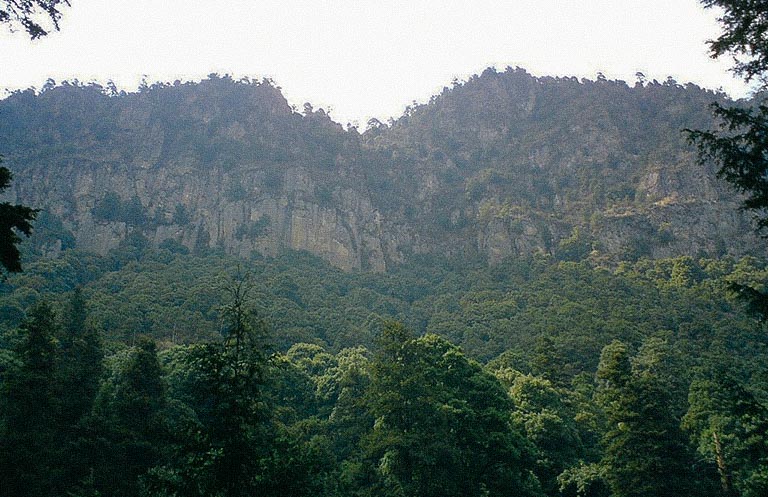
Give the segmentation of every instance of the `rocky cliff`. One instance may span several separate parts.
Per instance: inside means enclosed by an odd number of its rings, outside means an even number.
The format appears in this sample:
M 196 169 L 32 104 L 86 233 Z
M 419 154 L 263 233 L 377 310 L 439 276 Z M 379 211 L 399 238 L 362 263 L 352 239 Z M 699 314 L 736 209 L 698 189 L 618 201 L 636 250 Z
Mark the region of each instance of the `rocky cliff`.
M 487 71 L 415 107 L 389 126 L 374 122 L 365 134 L 344 130 L 322 111 L 306 106 L 302 114 L 290 107 L 276 86 L 268 81 L 238 81 L 214 76 L 198 84 L 157 84 L 130 95 L 92 85 L 49 85 L 40 92 L 18 92 L 0 103 L 0 148 L 15 176 L 10 199 L 45 209 L 38 228 L 44 249 L 53 252 L 72 244 L 104 254 L 137 234 L 155 245 L 169 244 L 191 250 L 220 249 L 245 256 L 254 251 L 273 255 L 285 247 L 307 250 L 344 269 L 382 271 L 416 253 L 482 255 L 492 262 L 515 253 L 546 252 L 565 259 L 594 257 L 612 260 L 644 256 L 765 254 L 764 243 L 753 236 L 749 221 L 738 209 L 738 198 L 708 170 L 698 165 L 680 130 L 685 127 L 711 127 L 708 103 L 725 96 L 672 82 L 630 86 L 616 81 L 578 81 L 572 78 L 535 78 L 520 70 Z

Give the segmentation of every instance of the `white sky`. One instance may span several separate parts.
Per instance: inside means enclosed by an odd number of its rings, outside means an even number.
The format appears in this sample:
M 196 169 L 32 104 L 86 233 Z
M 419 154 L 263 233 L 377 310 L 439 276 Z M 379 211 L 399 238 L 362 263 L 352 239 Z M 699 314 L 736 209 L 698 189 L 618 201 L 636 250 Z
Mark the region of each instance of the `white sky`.
M 111 78 L 121 88 L 134 91 L 145 74 L 148 81 L 198 80 L 213 72 L 241 77 L 270 77 L 281 87 L 288 100 L 300 109 L 305 101 L 330 110 L 333 118 L 341 123 L 358 122 L 363 128 L 369 117 L 397 117 L 411 101 L 425 102 L 455 78 L 463 79 L 488 67 L 521 66 L 536 75 L 569 75 L 593 78 L 599 70 L 608 77 L 634 82 L 636 71 L 661 81 L 672 75 L 680 84 L 690 81 L 709 88 L 721 88 L 737 97 L 745 95 L 746 87 L 727 73 L 728 60 L 711 61 L 704 42 L 719 35 L 714 11 L 704 11 L 695 0 L 403 0 L 75 0 L 65 12 L 60 31 L 33 43 L 22 32 L 11 34 L 0 28 L 0 90 L 42 86 L 47 78 L 105 82 Z

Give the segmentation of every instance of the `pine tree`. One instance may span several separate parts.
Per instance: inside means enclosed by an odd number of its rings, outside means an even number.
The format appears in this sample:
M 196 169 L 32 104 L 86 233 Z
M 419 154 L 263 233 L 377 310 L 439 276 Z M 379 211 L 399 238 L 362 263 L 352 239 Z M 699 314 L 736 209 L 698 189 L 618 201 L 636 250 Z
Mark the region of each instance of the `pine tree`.
M 99 332 L 87 323 L 87 312 L 85 300 L 81 290 L 78 286 L 73 293 L 64 314 L 61 341 L 61 369 L 62 381 L 60 394 L 63 405 L 63 415 L 67 422 L 73 426 L 81 422 L 86 415 L 90 414 L 100 384 L 101 376 L 103 372 L 103 352 Z
M 3 421 L 0 425 L 0 495 L 4 497 L 46 497 L 59 495 L 64 453 L 61 452 L 59 430 L 61 422 L 58 416 L 60 405 L 56 396 L 58 376 L 57 365 L 58 344 L 55 338 L 58 332 L 54 312 L 47 303 L 41 303 L 32 309 L 20 328 L 22 340 L 14 352 L 19 364 L 7 372 L 0 399 Z
M 633 372 L 627 346 L 617 340 L 603 348 L 597 373 L 598 389 L 596 393 L 596 400 L 606 413 L 607 428 L 603 438 L 604 454 L 600 464 L 603 476 L 614 497 L 645 497 L 651 495 L 661 497 L 675 497 L 688 494 L 692 490 L 689 485 L 693 478 L 689 468 L 693 459 L 688 451 L 678 420 L 674 415 L 668 392 L 656 374 L 651 370 L 642 368 Z
M 240 281 L 227 288 L 232 300 L 221 309 L 225 326 L 223 341 L 193 345 L 183 361 L 189 381 L 183 392 L 192 411 L 180 426 L 179 440 L 169 463 L 156 469 L 148 484 L 149 491 L 164 495 L 205 496 L 212 495 L 231 497 L 270 494 L 279 490 L 275 487 L 274 474 L 277 470 L 272 463 L 271 451 L 275 446 L 274 433 L 263 402 L 263 389 L 267 367 L 266 341 L 267 327 L 265 322 L 255 317 L 249 309 L 247 300 L 250 287 L 247 281 Z
M 32 227 L 31 221 L 35 220 L 38 210 L 22 205 L 14 205 L 3 201 L 0 205 L 0 267 L 10 272 L 21 272 L 20 253 L 16 245 L 21 241 L 17 231 L 27 236 L 31 235 Z M 5 167 L 0 167 L 0 194 L 9 187 L 12 176 L 11 172 Z M 2 12 L 0 8 L 0 24 L 2 21 Z
M 166 444 L 165 411 L 167 403 L 166 388 L 154 341 L 143 336 L 136 347 L 129 351 L 125 361 L 102 387 L 98 395 L 90 428 L 93 435 L 90 464 L 95 470 L 96 487 L 104 494 L 119 497 L 128 497 L 138 494 L 139 481 L 149 470 L 160 462 L 161 448 Z

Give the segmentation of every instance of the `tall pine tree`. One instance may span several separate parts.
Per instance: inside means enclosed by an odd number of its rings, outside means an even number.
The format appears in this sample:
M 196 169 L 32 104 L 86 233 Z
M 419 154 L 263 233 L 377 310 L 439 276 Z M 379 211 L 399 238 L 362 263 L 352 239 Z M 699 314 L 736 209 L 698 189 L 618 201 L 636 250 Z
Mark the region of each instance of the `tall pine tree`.
M 21 341 L 14 351 L 17 362 L 16 366 L 7 371 L 0 398 L 0 412 L 3 418 L 0 424 L 0 494 L 4 497 L 51 497 L 61 495 L 64 491 L 60 488 L 65 453 L 62 449 L 60 431 L 61 427 L 60 404 L 57 394 L 59 377 L 57 367 L 58 344 L 56 338 L 58 330 L 53 310 L 46 302 L 34 307 L 20 327 Z
M 627 346 L 619 341 L 615 341 L 603 348 L 597 373 L 598 388 L 595 399 L 606 413 L 606 430 L 603 437 L 604 454 L 600 464 L 602 474 L 614 497 L 676 497 L 690 494 L 693 477 L 690 470 L 692 458 L 680 428 L 680 421 L 675 417 L 667 389 L 651 367 L 641 367 L 633 371 Z

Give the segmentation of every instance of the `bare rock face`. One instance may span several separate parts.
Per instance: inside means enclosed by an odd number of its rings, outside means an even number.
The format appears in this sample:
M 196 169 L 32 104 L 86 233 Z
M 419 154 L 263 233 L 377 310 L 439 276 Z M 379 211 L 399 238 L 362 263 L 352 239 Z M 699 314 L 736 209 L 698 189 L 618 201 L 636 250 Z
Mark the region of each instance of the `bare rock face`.
M 75 236 L 78 246 L 103 254 L 117 247 L 130 231 L 138 230 L 157 247 L 167 240 L 177 241 L 191 250 L 219 248 L 245 257 L 254 252 L 275 254 L 284 248 L 308 251 L 345 270 L 361 269 L 385 271 L 389 260 L 400 260 L 395 247 L 385 239 L 384 221 L 369 200 L 354 190 L 338 188 L 323 206 L 317 201 L 314 180 L 301 168 L 292 168 L 286 171 L 278 191 L 268 192 L 260 183 L 256 169 L 251 178 L 241 176 L 243 189 L 237 198 L 226 194 L 230 175 L 214 168 L 201 175 L 184 167 L 160 172 L 149 168 L 132 169 L 116 167 L 73 169 L 57 178 L 57 182 L 73 185 L 73 190 L 55 189 L 32 169 L 17 175 L 15 197 L 31 205 L 39 206 L 61 217 Z M 99 216 L 96 208 L 108 192 L 117 196 L 121 206 L 137 200 L 146 219 L 139 223 Z M 179 220 L 179 212 L 186 213 Z
M 74 235 L 78 247 L 103 254 L 118 247 L 131 233 L 140 234 L 156 247 L 171 241 L 194 251 L 217 249 L 246 257 L 254 252 L 273 255 L 286 248 L 308 251 L 345 270 L 385 271 L 389 263 L 400 261 L 399 244 L 385 217 L 373 206 L 362 174 L 355 162 L 360 152 L 354 138 L 321 111 L 296 114 L 271 82 L 237 82 L 215 78 L 196 85 L 159 86 L 135 95 L 108 96 L 89 87 L 59 87 L 39 95 L 17 95 L 2 103 L 16 122 L 0 123 L 0 136 L 6 135 L 10 162 L 15 163 L 12 199 L 46 210 Z M 10 136 L 28 125 L 34 128 L 21 142 L 11 142 Z M 105 119 L 104 129 L 94 129 L 93 113 Z M 37 113 L 42 121 L 30 124 L 28 119 Z M 81 103 L 67 107 L 64 102 Z
M 540 253 L 573 260 L 593 255 L 607 261 L 641 257 L 766 255 L 766 244 L 754 235 L 748 216 L 739 210 L 740 197 L 715 177 L 713 166 L 702 167 L 679 131 L 683 126 L 708 128 L 712 123 L 707 104 L 719 94 L 672 84 L 629 87 L 622 82 L 533 77 L 518 69 L 500 73 L 489 70 L 413 109 L 389 126 L 378 124 L 362 135 L 342 128 L 321 110 L 296 113 L 272 83 L 214 78 L 195 84 L 158 85 L 135 94 L 108 95 L 99 88 L 65 85 L 36 94 L 24 91 L 0 102 L 0 148 L 15 176 L 7 199 L 44 209 L 48 216 L 37 227 L 51 233 L 41 250 L 50 255 L 72 244 L 104 255 L 138 234 L 154 246 L 172 245 L 193 251 L 220 250 L 245 257 L 255 252 L 272 256 L 287 248 L 308 251 L 345 270 L 384 271 L 414 254 L 485 257 L 491 264 L 513 255 Z

